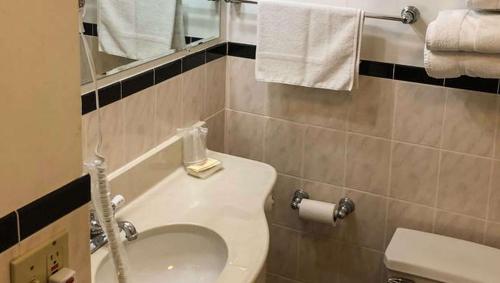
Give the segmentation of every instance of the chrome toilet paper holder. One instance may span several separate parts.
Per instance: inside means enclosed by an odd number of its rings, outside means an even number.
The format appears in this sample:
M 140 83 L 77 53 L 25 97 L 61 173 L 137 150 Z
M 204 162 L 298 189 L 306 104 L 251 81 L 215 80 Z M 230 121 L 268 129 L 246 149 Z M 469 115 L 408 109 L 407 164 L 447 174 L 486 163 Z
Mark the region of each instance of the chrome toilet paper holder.
M 335 209 L 333 217 L 334 223 L 339 219 L 341 220 L 345 218 L 350 214 L 355 211 L 355 204 L 353 200 L 347 197 L 343 197 L 339 202 Z M 291 203 L 291 208 L 295 210 L 300 209 L 300 204 L 303 199 L 309 199 L 310 197 L 308 193 L 301 189 L 294 192 L 294 194 Z

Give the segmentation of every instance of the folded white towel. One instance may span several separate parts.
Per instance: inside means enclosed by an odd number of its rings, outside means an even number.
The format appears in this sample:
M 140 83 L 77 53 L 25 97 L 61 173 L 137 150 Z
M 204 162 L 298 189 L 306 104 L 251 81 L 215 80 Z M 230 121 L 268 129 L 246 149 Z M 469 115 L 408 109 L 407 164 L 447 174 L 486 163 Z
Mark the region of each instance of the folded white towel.
M 428 75 L 435 78 L 456 78 L 465 75 L 472 77 L 491 78 L 500 79 L 500 55 L 462 52 L 437 52 L 431 51 L 425 48 L 424 55 L 424 64 Z
M 467 0 L 467 7 L 470 9 L 474 9 L 479 10 L 483 9 L 484 10 L 500 10 L 500 0 Z
M 99 50 L 106 53 L 138 60 L 164 55 L 172 52 L 172 42 L 174 34 L 175 21 L 177 0 L 152 0 L 148 1 L 138 0 L 98 0 L 98 30 Z
M 260 0 L 258 6 L 258 34 L 256 58 L 256 79 L 260 81 L 271 82 L 335 90 L 351 90 L 357 83 L 358 75 L 360 47 L 364 15 L 361 10 L 308 3 L 268 0 Z
M 429 25 L 426 34 L 426 45 L 429 50 L 434 51 L 464 51 L 486 53 L 500 53 L 500 13 L 484 12 L 479 12 L 468 10 L 449 10 L 440 12 L 436 20 Z

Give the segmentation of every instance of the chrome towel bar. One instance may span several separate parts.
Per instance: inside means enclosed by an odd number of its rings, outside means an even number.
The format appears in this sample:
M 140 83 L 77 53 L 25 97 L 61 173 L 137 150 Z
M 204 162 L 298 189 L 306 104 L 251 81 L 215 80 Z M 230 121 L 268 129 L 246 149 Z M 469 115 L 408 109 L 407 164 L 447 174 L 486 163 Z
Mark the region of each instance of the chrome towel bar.
M 416 23 L 419 19 L 420 13 L 417 7 L 411 6 L 406 6 L 401 12 L 401 16 L 397 17 L 398 16 L 393 16 L 383 15 L 371 13 L 365 13 L 365 18 L 379 19 L 383 20 L 396 21 L 400 22 L 404 24 L 411 24 Z M 258 4 L 258 1 L 248 0 L 223 0 L 227 3 L 240 4 Z

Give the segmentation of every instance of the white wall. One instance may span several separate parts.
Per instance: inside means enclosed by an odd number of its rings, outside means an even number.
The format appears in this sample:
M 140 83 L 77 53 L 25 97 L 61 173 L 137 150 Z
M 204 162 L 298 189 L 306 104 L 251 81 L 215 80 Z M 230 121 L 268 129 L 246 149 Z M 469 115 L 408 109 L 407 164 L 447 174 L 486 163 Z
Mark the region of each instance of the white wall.
M 194 37 L 204 38 L 217 37 L 219 33 L 220 18 L 219 13 L 219 3 L 215 1 L 203 0 L 183 0 L 184 21 L 186 29 L 186 35 Z
M 440 10 L 461 8 L 465 8 L 465 0 L 416 0 L 412 1 L 402 0 L 315 0 L 334 5 L 359 8 L 372 13 L 379 13 L 398 16 L 405 5 L 413 5 L 419 8 L 421 12 L 421 21 L 413 25 L 406 25 L 396 22 L 370 19 L 366 19 L 363 38 L 362 59 L 418 66 L 423 66 L 423 48 L 425 33 L 427 26 L 437 15 Z M 257 6 L 252 4 L 243 4 L 239 5 L 231 4 L 228 10 L 228 41 L 252 44 L 256 43 Z

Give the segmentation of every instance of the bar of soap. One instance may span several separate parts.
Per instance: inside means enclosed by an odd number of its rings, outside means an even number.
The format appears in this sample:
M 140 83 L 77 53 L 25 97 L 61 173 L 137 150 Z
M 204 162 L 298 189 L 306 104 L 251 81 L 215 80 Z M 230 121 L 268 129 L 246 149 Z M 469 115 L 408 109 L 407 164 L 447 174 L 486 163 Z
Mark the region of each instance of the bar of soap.
M 191 165 L 186 167 L 188 174 L 198 178 L 205 179 L 222 169 L 223 169 L 222 163 L 216 159 L 208 158 L 204 163 L 200 164 Z

